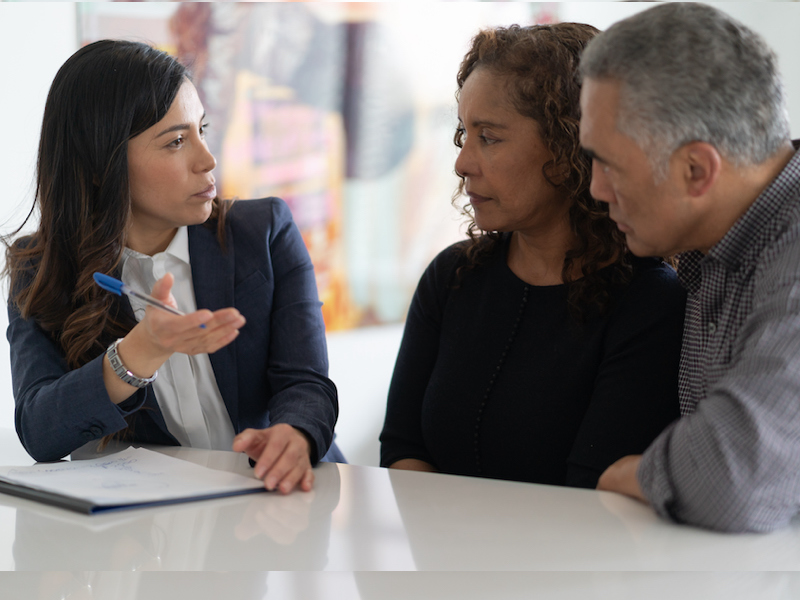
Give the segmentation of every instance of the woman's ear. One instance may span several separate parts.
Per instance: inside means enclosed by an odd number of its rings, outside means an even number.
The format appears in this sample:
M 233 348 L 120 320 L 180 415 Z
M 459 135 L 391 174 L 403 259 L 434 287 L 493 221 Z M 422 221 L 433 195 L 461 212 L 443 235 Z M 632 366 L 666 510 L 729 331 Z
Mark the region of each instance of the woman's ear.
M 564 184 L 567 180 L 572 172 L 572 170 L 567 160 L 563 159 L 560 163 L 556 163 L 554 159 L 544 165 L 544 174 L 548 182 L 552 184 L 554 187 L 558 187 Z

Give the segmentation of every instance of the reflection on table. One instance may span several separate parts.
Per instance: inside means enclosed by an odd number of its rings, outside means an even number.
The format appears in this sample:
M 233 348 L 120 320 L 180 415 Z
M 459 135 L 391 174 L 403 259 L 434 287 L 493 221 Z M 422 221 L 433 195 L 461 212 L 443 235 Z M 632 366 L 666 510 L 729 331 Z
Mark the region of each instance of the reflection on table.
M 316 572 L 279 571 L 269 572 L 186 573 L 180 572 L 0 573 L 0 585 L 4 600 L 218 600 L 222 599 L 249 600 L 526 600 L 543 598 L 549 600 L 669 600 L 685 598 L 691 600 L 794 600 L 800 596 L 800 574 L 768 572 L 647 572 L 354 572 Z
M 800 564 L 800 521 L 785 530 L 766 535 L 727 535 L 671 524 L 658 518 L 647 506 L 615 494 L 514 482 L 326 463 L 317 468 L 314 492 L 296 492 L 287 496 L 267 493 L 89 516 L 0 494 L 0 570 L 93 572 L 100 571 L 405 571 L 739 571 L 796 570 Z M 175 448 L 157 448 L 163 452 L 213 468 L 253 474 L 243 454 Z M 0 435 L 0 457 L 5 455 Z
M 12 554 L 15 570 L 106 570 L 110 571 L 173 570 L 179 571 L 292 569 L 300 563 L 310 570 L 322 570 L 326 566 L 330 532 L 331 513 L 339 502 L 340 480 L 338 469 L 331 465 L 316 470 L 317 490 L 289 495 L 266 493 L 93 515 L 83 515 L 29 501 L 20 502 L 16 509 L 15 538 Z M 183 448 L 153 447 L 161 452 L 208 467 L 253 476 L 245 455 L 231 452 L 203 451 Z M 98 456 L 92 449 L 85 449 L 72 455 L 73 460 Z M 0 507 L 11 498 L 0 494 Z

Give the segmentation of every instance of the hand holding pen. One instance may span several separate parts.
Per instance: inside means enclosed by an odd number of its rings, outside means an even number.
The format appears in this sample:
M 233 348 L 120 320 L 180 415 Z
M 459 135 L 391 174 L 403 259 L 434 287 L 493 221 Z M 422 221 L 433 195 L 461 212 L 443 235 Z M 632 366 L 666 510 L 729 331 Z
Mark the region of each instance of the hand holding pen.
M 181 352 L 187 354 L 211 353 L 228 344 L 236 338 L 239 330 L 245 323 L 244 317 L 234 308 L 228 308 L 215 311 L 201 310 L 188 315 L 166 302 L 170 296 L 173 280 L 169 273 L 155 284 L 152 295 L 136 290 L 119 280 L 101 273 L 95 273 L 93 277 L 98 285 L 104 289 L 117 295 L 124 294 L 138 299 L 148 305 L 170 314 L 183 317 L 191 316 L 192 324 L 188 326 L 171 320 L 164 320 L 154 315 L 146 325 L 156 344 L 172 352 Z M 202 317 L 202 321 L 198 323 L 198 317 Z
M 123 283 L 102 274 L 95 274 L 95 281 L 105 289 L 117 295 L 124 294 L 142 299 L 147 304 L 159 310 L 148 309 L 141 321 L 128 332 L 116 345 L 117 354 L 126 370 L 141 378 L 150 378 L 175 352 L 189 355 L 210 354 L 229 344 L 238 336 L 240 328 L 245 325 L 245 319 L 236 308 L 226 308 L 214 311 L 202 309 L 186 315 L 170 304 L 173 276 L 168 272 L 163 278 L 157 281 L 149 295 L 131 288 Z M 132 388 L 118 376 L 105 357 L 103 364 L 103 376 L 106 389 L 112 402 L 119 403 L 130 397 Z

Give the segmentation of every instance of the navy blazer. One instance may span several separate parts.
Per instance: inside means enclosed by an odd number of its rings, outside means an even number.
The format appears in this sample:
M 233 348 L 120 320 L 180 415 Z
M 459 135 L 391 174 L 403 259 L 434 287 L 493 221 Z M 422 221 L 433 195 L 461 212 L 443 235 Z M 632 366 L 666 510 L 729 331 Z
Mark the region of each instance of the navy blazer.
M 214 226 L 198 225 L 188 227 L 189 252 L 197 307 L 213 310 L 234 306 L 248 320 L 235 341 L 209 356 L 216 379 L 235 432 L 284 422 L 305 431 L 312 441 L 311 458 L 314 465 L 331 447 L 338 410 L 337 390 L 327 376 L 328 365 L 325 332 L 311 259 L 286 203 L 276 198 L 235 202 L 227 215 L 225 251 L 220 247 Z M 32 457 L 40 461 L 58 460 L 86 443 L 120 431 L 130 423 L 133 442 L 174 445 L 179 443 L 168 431 L 151 385 L 116 406 L 110 401 L 102 379 L 102 354 L 79 369 L 70 369 L 58 344 L 31 319 L 25 320 L 10 302 L 8 336 L 11 348 L 11 367 L 15 405 L 15 424 L 21 442 Z M 133 315 L 128 299 L 122 296 L 118 309 Z M 334 458 L 344 459 L 333 446 Z

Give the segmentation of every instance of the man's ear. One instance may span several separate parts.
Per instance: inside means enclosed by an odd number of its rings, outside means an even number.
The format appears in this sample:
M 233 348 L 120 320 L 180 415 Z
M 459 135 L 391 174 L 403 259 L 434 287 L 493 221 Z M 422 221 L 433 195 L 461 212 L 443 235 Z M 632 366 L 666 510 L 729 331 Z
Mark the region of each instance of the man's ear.
M 721 156 L 715 147 L 705 142 L 693 142 L 681 148 L 680 153 L 684 163 L 685 183 L 688 194 L 693 197 L 699 197 L 705 195 L 716 182 L 721 172 L 722 166 Z

